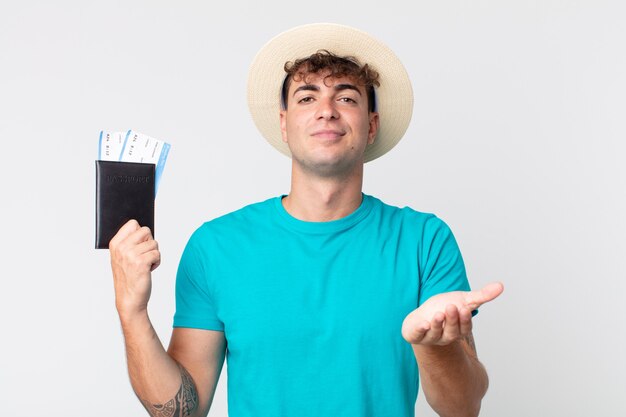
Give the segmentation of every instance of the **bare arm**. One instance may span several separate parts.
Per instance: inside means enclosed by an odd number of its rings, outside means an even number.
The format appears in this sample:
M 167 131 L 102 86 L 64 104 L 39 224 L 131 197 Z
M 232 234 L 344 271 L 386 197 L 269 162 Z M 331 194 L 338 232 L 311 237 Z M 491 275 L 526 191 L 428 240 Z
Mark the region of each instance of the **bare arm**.
M 418 362 L 423 391 L 430 406 L 442 417 L 455 416 L 478 416 L 481 405 L 481 401 L 487 391 L 488 383 L 488 377 L 486 371 L 478 359 L 471 345 L 473 339 L 471 334 L 462 339 L 446 346 L 431 346 L 413 345 L 414 354 Z
M 478 291 L 445 293 L 434 296 L 405 318 L 402 328 L 403 337 L 411 344 L 419 366 L 423 389 L 428 402 L 441 417 L 471 417 L 478 416 L 482 400 L 488 387 L 488 379 L 486 371 L 478 359 L 472 334 L 472 317 L 471 312 L 482 304 L 491 301 L 502 293 L 504 287 L 499 283 L 489 285 Z
M 212 403 L 219 378 L 224 363 L 226 348 L 226 342 L 224 332 L 185 328 L 175 328 L 173 332 L 168 350 L 168 354 L 188 370 L 196 384 L 198 401 L 198 415 L 206 416 Z
M 146 313 L 145 315 L 133 318 L 122 318 L 122 326 L 124 334 L 129 375 L 134 391 L 148 412 L 150 416 L 197 416 L 198 404 L 197 388 L 187 369 L 175 361 L 165 350 L 154 330 Z
M 161 263 L 158 245 L 147 228 L 142 228 L 132 219 L 123 226 L 110 243 L 111 263 L 113 272 L 117 307 L 124 335 L 130 380 L 135 392 L 150 415 L 161 417 L 177 416 L 194 417 L 205 416 L 208 412 L 223 362 L 225 345 L 223 332 L 188 329 L 174 329 L 170 346 L 170 353 L 166 352 L 148 317 L 147 306 L 151 290 L 151 272 Z

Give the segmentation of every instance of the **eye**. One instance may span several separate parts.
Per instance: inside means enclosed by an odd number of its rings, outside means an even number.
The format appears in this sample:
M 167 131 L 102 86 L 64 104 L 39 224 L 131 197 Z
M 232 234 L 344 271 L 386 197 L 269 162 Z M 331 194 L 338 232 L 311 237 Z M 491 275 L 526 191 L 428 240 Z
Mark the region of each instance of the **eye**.
M 356 100 L 350 97 L 342 97 L 338 99 L 340 100 L 339 101 L 347 103 L 357 103 Z
M 309 96 L 307 96 L 300 98 L 298 101 L 298 103 L 308 103 L 313 101 L 313 97 Z

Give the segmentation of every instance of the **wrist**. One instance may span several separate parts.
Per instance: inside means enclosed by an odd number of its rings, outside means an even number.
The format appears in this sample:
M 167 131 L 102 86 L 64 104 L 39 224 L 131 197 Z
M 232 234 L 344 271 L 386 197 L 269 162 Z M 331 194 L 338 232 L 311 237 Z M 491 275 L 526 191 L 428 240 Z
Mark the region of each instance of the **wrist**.
M 461 356 L 464 355 L 464 350 L 459 339 L 454 341 L 445 345 L 413 344 L 411 345 L 416 356 L 420 358 L 420 362 L 436 362 L 444 360 L 448 358 Z
M 117 310 L 120 320 L 122 327 L 125 328 L 131 326 L 135 324 L 144 322 L 149 319 L 148 315 L 147 308 L 131 308 L 127 307 L 117 306 Z

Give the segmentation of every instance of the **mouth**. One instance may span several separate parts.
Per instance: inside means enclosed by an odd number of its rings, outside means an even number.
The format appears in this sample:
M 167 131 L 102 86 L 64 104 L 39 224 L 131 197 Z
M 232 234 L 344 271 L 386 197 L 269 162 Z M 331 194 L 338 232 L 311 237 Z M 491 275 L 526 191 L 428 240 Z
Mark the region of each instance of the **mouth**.
M 340 138 L 345 135 L 345 132 L 343 131 L 331 129 L 321 129 L 316 131 L 315 131 L 310 135 L 312 136 L 321 139 L 336 139 Z

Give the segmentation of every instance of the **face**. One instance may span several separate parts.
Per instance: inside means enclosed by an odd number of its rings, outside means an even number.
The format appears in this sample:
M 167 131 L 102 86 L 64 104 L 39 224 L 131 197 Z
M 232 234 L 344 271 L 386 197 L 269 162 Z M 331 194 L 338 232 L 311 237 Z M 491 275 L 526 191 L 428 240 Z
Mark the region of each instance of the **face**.
M 289 87 L 287 103 L 287 109 L 280 112 L 282 138 L 289 146 L 294 163 L 304 171 L 321 176 L 338 176 L 348 174 L 354 170 L 362 168 L 364 151 L 367 145 L 373 143 L 378 129 L 378 114 L 368 111 L 367 96 L 364 87 L 357 85 L 351 78 L 325 78 L 323 74 L 311 74 L 299 81 L 292 81 Z

